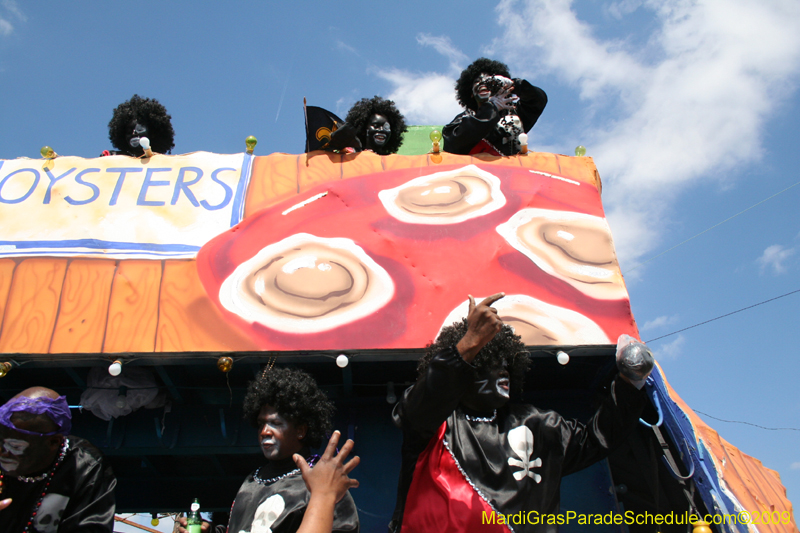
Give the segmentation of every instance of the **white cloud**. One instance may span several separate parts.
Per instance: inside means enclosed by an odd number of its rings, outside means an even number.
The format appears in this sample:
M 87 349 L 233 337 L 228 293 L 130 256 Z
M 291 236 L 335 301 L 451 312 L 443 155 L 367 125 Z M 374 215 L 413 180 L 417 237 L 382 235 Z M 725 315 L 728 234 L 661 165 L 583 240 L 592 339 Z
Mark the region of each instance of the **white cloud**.
M 353 47 L 349 45 L 338 39 L 336 39 L 335 44 L 338 50 L 345 51 L 360 57 L 360 55 L 357 50 Z
M 657 360 L 662 361 L 678 359 L 683 353 L 683 347 L 685 343 L 685 338 L 683 335 L 679 335 L 676 339 L 665 344 L 659 344 L 657 347 L 649 346 Z
M 642 4 L 642 0 L 622 0 L 620 1 L 611 3 L 607 8 L 609 14 L 618 20 L 631 13 L 637 10 Z
M 465 67 L 468 60 L 467 56 L 454 46 L 449 38 L 445 36 L 432 36 L 428 34 L 421 34 L 417 36 L 417 43 L 424 46 L 431 46 L 440 54 L 448 58 L 450 62 L 450 71 L 457 72 Z
M 652 320 L 647 321 L 640 329 L 642 331 L 646 331 L 661 328 L 665 326 L 671 325 L 677 322 L 678 316 L 675 315 L 671 316 L 660 316 Z
M 761 274 L 770 269 L 775 274 L 781 274 L 786 272 L 785 262 L 795 253 L 795 249 L 789 247 L 788 249 L 776 244 L 766 248 L 761 256 L 756 261 L 759 265 Z
M 395 69 L 379 71 L 378 75 L 392 84 L 395 88 L 389 93 L 388 98 L 394 101 L 406 118 L 406 122 L 410 124 L 446 124 L 463 109 L 456 103 L 453 77 L 435 73 L 416 73 Z
M 28 21 L 25 15 L 19 8 L 14 0 L 2 0 L 2 11 L 0 11 L 0 36 L 9 36 L 14 30 L 14 26 L 4 12 L 6 12 L 12 16 L 9 18 L 15 18 L 22 22 Z
M 433 47 L 437 52 L 449 60 L 449 68 L 447 73 L 429 72 L 414 72 L 397 69 L 382 69 L 377 71 L 377 75 L 387 81 L 394 87 L 387 96 L 393 100 L 404 115 L 408 124 L 425 124 L 440 125 L 449 123 L 455 115 L 462 111 L 455 98 L 454 81 L 468 58 L 446 37 L 437 37 L 421 33 L 416 39 L 420 45 Z
M 794 462 L 796 463 L 792 463 L 790 467 L 791 470 L 800 470 L 800 462 Z
M 492 50 L 510 63 L 515 72 L 535 73 L 550 72 L 579 91 L 580 97 L 593 113 L 600 108 L 616 119 L 610 122 L 597 112 L 582 134 L 604 178 L 604 201 L 621 261 L 639 258 L 657 246 L 664 220 L 680 190 L 701 179 L 718 181 L 733 166 L 757 160 L 762 155 L 763 123 L 794 87 L 800 68 L 800 4 L 794 0 L 709 0 L 701 2 L 678 0 L 647 0 L 643 5 L 647 12 L 636 16 L 650 16 L 657 29 L 643 47 L 623 40 L 601 40 L 595 36 L 593 27 L 579 19 L 570 0 L 502 0 L 497 9 L 504 35 L 493 43 Z M 614 3 L 617 16 L 624 16 L 638 7 L 634 0 Z
M 2 3 L 3 7 L 21 21 L 27 21 L 27 17 L 19 8 L 15 0 L 3 0 Z

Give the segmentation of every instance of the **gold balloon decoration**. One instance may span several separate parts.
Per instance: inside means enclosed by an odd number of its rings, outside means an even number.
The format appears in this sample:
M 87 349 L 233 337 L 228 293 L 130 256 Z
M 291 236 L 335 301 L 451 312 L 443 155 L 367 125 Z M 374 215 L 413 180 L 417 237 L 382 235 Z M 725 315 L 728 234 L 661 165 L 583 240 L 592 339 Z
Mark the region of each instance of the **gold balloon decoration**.
M 254 149 L 258 142 L 256 137 L 251 135 L 247 137 L 245 141 L 247 149 L 248 150 L 246 150 L 248 154 L 252 155 L 254 151 Z
M 217 364 L 219 370 L 224 373 L 229 373 L 233 366 L 233 359 L 227 356 L 223 356 L 218 359 Z

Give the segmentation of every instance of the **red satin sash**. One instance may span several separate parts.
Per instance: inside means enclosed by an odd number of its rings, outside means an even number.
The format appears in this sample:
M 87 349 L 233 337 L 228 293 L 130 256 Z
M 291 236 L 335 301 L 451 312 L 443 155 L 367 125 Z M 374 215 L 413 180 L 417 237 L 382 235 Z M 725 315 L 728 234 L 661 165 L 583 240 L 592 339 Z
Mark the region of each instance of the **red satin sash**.
M 409 488 L 403 518 L 401 533 L 425 533 L 466 532 L 509 533 L 509 529 L 504 525 L 497 523 L 498 519 L 502 519 L 502 515 L 495 515 L 489 504 L 480 497 L 460 472 L 454 459 L 444 444 L 446 421 L 423 452 L 419 455 L 412 482 Z

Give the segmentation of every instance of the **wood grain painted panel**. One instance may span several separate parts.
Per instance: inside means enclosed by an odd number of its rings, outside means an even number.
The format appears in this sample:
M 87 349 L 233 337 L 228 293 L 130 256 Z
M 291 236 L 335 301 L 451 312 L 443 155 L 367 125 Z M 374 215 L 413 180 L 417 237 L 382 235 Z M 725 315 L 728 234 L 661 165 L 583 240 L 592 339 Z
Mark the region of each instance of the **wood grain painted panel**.
M 285 154 L 273 154 L 269 156 L 260 156 L 255 158 L 250 181 L 246 195 L 244 216 L 246 217 L 259 210 L 274 204 L 297 194 L 298 190 L 297 155 Z
M 573 157 L 561 155 L 556 155 L 561 171 L 561 175 L 584 183 L 591 184 L 597 187 L 596 174 L 596 170 L 593 162 L 591 158 L 581 157 Z
M 61 295 L 61 303 L 54 333 L 50 348 L 50 353 L 97 353 L 102 351 L 104 334 L 106 329 L 108 306 L 116 264 L 115 260 L 87 259 L 75 259 L 69 263 Z
M 9 293 L 0 340 L 0 353 L 32 353 L 43 354 L 48 352 L 53 334 L 67 263 L 67 259 L 45 258 L 33 258 L 22 261 L 16 268 Z
M 120 353 L 129 352 L 152 353 L 155 347 L 155 334 L 158 321 L 158 307 L 162 270 L 162 262 L 158 260 L 121 260 L 113 278 L 103 350 L 104 353 Z
M 157 329 L 156 352 L 251 351 L 257 349 L 256 345 L 236 329 L 227 323 L 206 294 L 198 275 L 195 261 L 167 260 L 165 266 L 160 301 L 159 323 Z
M 382 157 L 372 152 L 366 151 L 361 153 L 342 155 L 342 179 L 345 179 L 371 173 L 381 172 L 383 170 Z
M 429 162 L 427 154 L 422 155 L 408 156 L 401 156 L 397 157 L 393 156 L 387 156 L 383 157 L 383 165 L 386 171 L 401 169 L 420 167 L 420 175 L 429 173 L 428 166 L 429 166 Z M 445 159 L 442 164 L 452 164 Z M 449 156 L 452 157 L 457 158 L 462 156 Z M 468 159 L 466 164 L 469 164 Z
M 2 323 L 10 289 L 13 278 L 14 270 L 16 266 L 16 262 L 11 259 L 0 259 L 0 325 Z
M 342 179 L 342 168 L 341 161 L 343 156 L 339 154 L 315 151 L 310 154 L 304 154 L 297 156 L 299 189 L 301 193 L 306 191 L 320 184 Z

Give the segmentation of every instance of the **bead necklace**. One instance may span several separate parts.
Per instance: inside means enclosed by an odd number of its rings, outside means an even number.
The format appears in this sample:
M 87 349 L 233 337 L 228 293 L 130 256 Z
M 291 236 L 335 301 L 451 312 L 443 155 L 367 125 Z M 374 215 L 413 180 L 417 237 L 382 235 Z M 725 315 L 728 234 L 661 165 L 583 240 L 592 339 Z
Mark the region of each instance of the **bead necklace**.
M 27 533 L 30 529 L 41 506 L 49 488 L 51 483 L 53 474 L 62 463 L 69 449 L 69 439 L 64 438 L 63 444 L 60 451 L 59 455 L 50 470 L 38 476 L 32 477 L 18 476 L 17 479 L 25 483 L 35 483 L 46 479 L 47 481 L 44 486 L 41 494 L 37 502 L 33 508 L 33 512 L 22 533 Z M 4 478 L 4 474 L 0 469 L 0 488 L 2 484 Z
M 253 476 L 255 481 L 260 484 L 264 485 L 268 485 L 280 480 L 286 477 L 294 475 L 300 473 L 300 469 L 298 468 L 278 476 L 272 478 L 264 479 L 259 476 L 260 472 L 263 467 L 259 467 L 256 471 Z M 311 455 L 307 461 L 310 467 L 314 466 L 319 458 L 319 455 Z
M 497 410 L 495 409 L 491 417 L 474 417 L 469 415 L 465 413 L 464 415 L 466 419 L 471 422 L 493 422 L 496 418 L 497 414 Z

